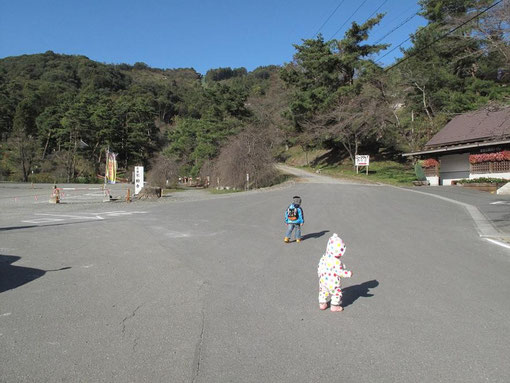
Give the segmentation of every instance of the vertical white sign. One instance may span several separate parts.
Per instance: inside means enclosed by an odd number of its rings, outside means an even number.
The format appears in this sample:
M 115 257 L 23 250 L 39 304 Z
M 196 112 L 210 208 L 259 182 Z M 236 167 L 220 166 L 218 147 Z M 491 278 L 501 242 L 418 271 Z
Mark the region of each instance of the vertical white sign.
M 144 185 L 144 167 L 142 166 L 135 166 L 135 195 L 139 193 L 143 187 Z

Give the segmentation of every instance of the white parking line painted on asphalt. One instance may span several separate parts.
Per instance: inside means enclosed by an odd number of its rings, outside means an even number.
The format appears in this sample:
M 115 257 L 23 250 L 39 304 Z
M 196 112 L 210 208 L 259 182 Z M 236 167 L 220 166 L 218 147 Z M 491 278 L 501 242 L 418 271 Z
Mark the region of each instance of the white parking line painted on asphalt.
M 37 224 L 44 223 L 51 223 L 65 221 L 64 219 L 53 218 L 43 218 L 39 219 L 29 220 L 24 220 L 20 222 L 27 223 Z
M 490 238 L 484 238 L 488 241 L 497 245 L 505 248 L 510 249 L 510 245 L 507 244 Z
M 95 193 L 97 194 L 87 193 L 89 194 L 75 195 L 68 195 L 62 196 L 63 201 L 68 200 L 78 200 L 83 199 L 85 200 L 90 199 L 86 197 L 102 197 L 105 195 L 102 193 Z
M 510 201 L 496 201 L 489 204 L 493 205 L 510 205 Z
M 78 214 L 83 214 L 102 215 L 111 216 L 122 215 L 141 214 L 145 214 L 148 212 L 146 211 L 109 211 L 105 212 L 89 212 L 80 213 Z
M 68 215 L 61 214 L 45 213 L 36 213 L 35 215 L 51 216 L 67 218 L 72 219 L 104 219 L 101 217 L 96 216 L 90 217 L 86 216 Z
M 191 237 L 191 235 L 187 233 L 180 232 L 174 231 L 169 231 L 165 233 L 165 236 L 171 238 L 184 238 Z
M 60 222 L 68 220 L 104 220 L 104 217 L 112 217 L 127 216 L 137 214 L 146 214 L 146 211 L 110 211 L 108 212 L 91 213 L 89 212 L 80 212 L 76 214 L 72 215 L 66 214 L 44 213 L 35 213 L 35 215 L 44 216 L 49 216 L 46 218 L 40 218 L 29 220 L 24 220 L 20 222 L 27 223 L 38 224 L 45 223 L 49 223 Z

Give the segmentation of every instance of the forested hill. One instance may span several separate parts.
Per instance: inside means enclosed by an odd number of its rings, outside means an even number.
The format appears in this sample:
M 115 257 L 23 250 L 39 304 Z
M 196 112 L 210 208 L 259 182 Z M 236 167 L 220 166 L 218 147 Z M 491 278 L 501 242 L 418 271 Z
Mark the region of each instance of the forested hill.
M 133 165 L 142 164 L 148 168 L 150 181 L 162 184 L 181 175 L 209 177 L 222 185 L 241 187 L 246 184 L 246 173 L 255 187 L 270 184 L 274 178 L 272 163 L 289 146 L 300 146 L 303 151 L 320 148 L 328 150 L 333 161 L 352 160 L 359 151 L 399 159 L 402 151 L 416 151 L 451 118 L 467 111 L 510 104 L 510 1 L 462 0 L 419 0 L 420 13 L 429 23 L 410 36 L 411 45 L 396 62 L 385 67 L 378 61 L 388 47 L 383 40 L 368 44 L 372 30 L 385 15 L 378 14 L 360 24 L 353 22 L 342 39 L 326 41 L 320 35 L 296 45 L 292 62 L 278 66 L 260 67 L 250 72 L 243 68 L 213 68 L 203 76 L 192 69 L 154 69 L 143 63 L 112 65 L 97 63 L 85 57 L 46 53 L 0 59 L 0 180 L 63 181 L 92 181 L 104 171 L 105 149 L 118 153 L 119 168 L 129 176 Z
M 119 166 L 126 171 L 135 164 L 149 165 L 154 156 L 164 150 L 166 159 L 174 161 L 174 171 L 197 175 L 204 161 L 217 155 L 220 146 L 228 137 L 241 131 L 254 116 L 245 106 L 250 95 L 255 100 L 271 87 L 271 77 L 277 76 L 278 67 L 260 68 L 249 74 L 244 68 L 234 69 L 227 68 L 212 70 L 204 77 L 193 69 L 154 69 L 143 63 L 112 65 L 97 63 L 83 56 L 63 55 L 47 52 L 43 54 L 10 57 L 0 60 L 0 100 L 1 164 L 2 178 L 44 181 L 85 179 L 91 181 L 102 171 L 106 148 L 118 154 Z

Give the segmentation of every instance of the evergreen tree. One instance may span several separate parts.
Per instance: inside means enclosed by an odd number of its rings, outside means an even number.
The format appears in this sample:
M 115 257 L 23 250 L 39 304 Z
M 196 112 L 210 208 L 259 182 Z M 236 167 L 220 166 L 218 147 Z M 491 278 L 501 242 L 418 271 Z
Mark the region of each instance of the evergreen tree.
M 476 30 L 490 14 L 483 14 L 468 22 L 490 3 L 486 1 L 466 0 L 421 0 L 422 14 L 429 20 L 429 24 L 412 35 L 412 47 L 404 51 L 403 62 L 395 68 L 400 76 L 398 88 L 406 106 L 400 111 L 404 131 L 402 137 L 406 137 L 407 144 L 412 143 L 412 150 L 418 149 L 450 119 L 457 114 L 481 108 L 490 102 L 502 102 L 509 97 L 510 91 L 498 79 L 499 64 L 505 61 L 500 52 L 491 48 L 491 44 Z M 508 44 L 508 38 L 500 34 L 501 38 Z

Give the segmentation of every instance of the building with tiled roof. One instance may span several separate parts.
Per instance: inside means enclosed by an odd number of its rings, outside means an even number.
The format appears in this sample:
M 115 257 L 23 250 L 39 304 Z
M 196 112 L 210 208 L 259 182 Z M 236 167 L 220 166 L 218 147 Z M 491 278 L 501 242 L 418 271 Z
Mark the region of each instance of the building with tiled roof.
M 427 142 L 422 151 L 404 154 L 404 156 L 413 156 L 423 159 L 435 159 L 429 163 L 437 163 L 435 167 L 425 169 L 427 178 L 431 185 L 450 185 L 456 180 L 481 177 L 510 179 L 510 106 L 492 110 L 487 109 L 466 113 L 453 118 L 450 122 Z

